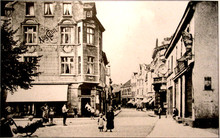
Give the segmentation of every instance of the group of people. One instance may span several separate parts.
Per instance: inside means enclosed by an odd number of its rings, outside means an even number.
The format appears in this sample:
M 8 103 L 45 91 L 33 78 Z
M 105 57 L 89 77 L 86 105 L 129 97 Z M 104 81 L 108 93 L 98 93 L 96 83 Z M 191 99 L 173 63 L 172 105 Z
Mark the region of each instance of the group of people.
M 50 123 L 53 124 L 53 120 L 55 112 L 54 109 L 56 108 L 52 107 L 49 108 L 49 107 L 45 102 L 44 106 L 41 107 L 42 113 L 42 117 L 44 121 L 45 122 L 49 122 L 49 117 L 50 119 Z
M 102 113 L 99 114 L 98 123 L 98 128 L 100 132 L 103 132 L 104 127 L 105 123 L 106 120 L 106 131 L 105 131 L 106 133 L 109 129 L 111 133 L 113 128 L 114 130 L 114 113 L 111 107 L 106 114 L 106 117 L 104 117 Z

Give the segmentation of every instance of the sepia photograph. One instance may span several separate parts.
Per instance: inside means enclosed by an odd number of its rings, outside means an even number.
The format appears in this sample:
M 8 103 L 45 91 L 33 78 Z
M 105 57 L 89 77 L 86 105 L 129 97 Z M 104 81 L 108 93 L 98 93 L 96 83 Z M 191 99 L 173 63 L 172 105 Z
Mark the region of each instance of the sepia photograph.
M 96 0 L 92 1 L 82 0 L 1 0 L 1 40 L 1 110 L 0 137 L 145 137 L 159 137 L 168 138 L 172 137 L 187 138 L 193 137 L 202 138 L 219 138 L 219 6 L 218 1 L 199 1 L 127 0 Z

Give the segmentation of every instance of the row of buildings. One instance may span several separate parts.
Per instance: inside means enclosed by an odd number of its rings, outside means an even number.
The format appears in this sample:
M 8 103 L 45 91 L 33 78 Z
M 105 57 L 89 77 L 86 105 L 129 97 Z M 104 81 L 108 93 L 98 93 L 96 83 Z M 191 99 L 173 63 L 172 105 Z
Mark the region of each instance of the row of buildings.
M 162 44 L 158 44 L 158 40 L 156 40 L 156 46 L 154 49 L 152 56 L 152 62 L 149 64 L 140 64 L 140 69 L 132 74 L 131 79 L 121 87 L 121 92 L 122 104 L 133 103 L 133 104 L 138 103 L 138 99 L 142 103 L 151 103 L 155 110 L 160 104 L 165 114 L 172 115 L 174 107 L 178 110 L 178 115 L 177 120 L 188 124 L 192 126 L 206 126 L 213 125 L 218 126 L 219 108 L 218 104 L 219 100 L 219 68 L 218 64 L 219 60 L 218 35 L 218 2 L 214 1 L 205 1 L 199 2 L 193 1 L 195 2 L 189 2 L 174 34 L 170 37 L 165 38 Z
M 103 48 L 102 36 L 105 29 L 99 20 L 96 16 L 97 12 L 96 7 L 94 2 L 88 2 L 84 3 L 80 1 L 47 1 L 26 0 L 22 1 L 15 1 L 7 3 L 4 8 L 5 12 L 2 16 L 2 20 L 10 20 L 13 30 L 18 30 L 13 37 L 21 43 L 24 42 L 28 49 L 28 50 L 25 54 L 21 55 L 20 62 L 34 62 L 37 56 L 41 56 L 40 60 L 38 63 L 39 67 L 35 71 L 42 73 L 35 78 L 30 89 L 26 90 L 19 88 L 17 90 L 14 94 L 8 93 L 6 102 L 13 107 L 16 115 L 32 115 L 40 117 L 42 113 L 40 107 L 46 103 L 50 106 L 55 107 L 56 115 L 61 115 L 61 110 L 64 103 L 67 103 L 69 109 L 69 115 L 74 115 L 74 113 L 80 116 L 88 116 L 88 111 L 84 108 L 87 103 L 100 112 L 106 112 L 106 104 L 105 100 L 107 96 L 108 84 L 105 79 L 109 77 L 108 68 L 108 60 Z

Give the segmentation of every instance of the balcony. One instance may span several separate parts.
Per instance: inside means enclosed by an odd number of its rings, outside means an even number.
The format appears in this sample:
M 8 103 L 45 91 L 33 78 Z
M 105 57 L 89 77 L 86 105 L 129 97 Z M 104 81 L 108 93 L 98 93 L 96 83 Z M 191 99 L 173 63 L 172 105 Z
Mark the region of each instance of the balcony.
M 181 72 L 185 69 L 187 68 L 187 61 L 176 61 L 178 62 L 176 67 L 174 68 L 175 72 L 175 74 L 179 74 Z
M 166 83 L 166 78 L 164 77 L 154 77 L 156 78 L 152 78 L 154 79 L 153 84 L 162 84 Z

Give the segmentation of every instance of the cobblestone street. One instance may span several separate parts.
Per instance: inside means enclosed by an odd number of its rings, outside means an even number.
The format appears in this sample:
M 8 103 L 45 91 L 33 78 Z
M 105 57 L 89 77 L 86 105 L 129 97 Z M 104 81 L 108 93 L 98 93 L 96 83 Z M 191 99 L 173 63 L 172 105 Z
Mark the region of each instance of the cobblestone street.
M 67 126 L 63 126 L 62 123 L 62 118 L 55 118 L 55 120 L 54 120 L 56 124 L 55 126 L 48 126 L 39 128 L 32 136 L 36 135 L 39 137 L 146 137 L 152 130 L 158 118 L 154 117 L 150 117 L 147 115 L 151 113 L 152 112 L 147 112 L 137 111 L 134 109 L 123 109 L 121 113 L 119 113 L 119 115 L 115 117 L 115 119 L 114 123 L 115 127 L 112 132 L 99 132 L 97 124 L 97 119 L 96 117 L 94 121 L 89 118 L 68 118 L 67 121 Z M 25 121 L 18 120 L 15 122 L 19 125 L 25 125 Z M 16 136 L 19 134 L 15 135 Z

